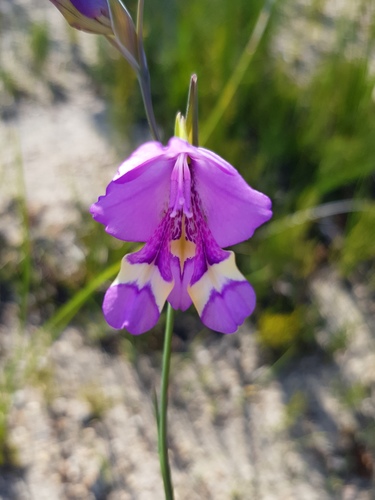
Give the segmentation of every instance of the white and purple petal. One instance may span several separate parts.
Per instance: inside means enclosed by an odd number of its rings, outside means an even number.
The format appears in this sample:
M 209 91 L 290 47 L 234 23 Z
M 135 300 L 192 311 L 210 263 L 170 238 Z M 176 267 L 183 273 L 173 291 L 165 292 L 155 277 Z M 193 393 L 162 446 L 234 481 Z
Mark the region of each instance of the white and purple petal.
M 235 258 L 233 252 L 228 252 L 228 257 L 224 260 L 218 263 L 208 266 L 207 271 L 202 274 L 200 278 L 188 287 L 188 292 L 200 316 L 203 323 L 210 328 L 223 333 L 234 333 L 247 317 L 253 312 L 256 301 L 254 290 L 237 268 L 235 262 Z
M 134 335 L 142 334 L 154 326 L 158 320 L 165 302 L 173 287 L 173 280 L 167 281 L 164 279 L 158 267 L 153 263 L 149 264 L 145 262 L 141 263 L 131 263 L 129 257 L 135 254 L 126 255 L 122 260 L 121 269 L 116 279 L 106 292 L 103 304 L 103 310 L 107 323 L 114 328 L 119 329 L 125 328 Z
M 236 332 L 238 328 L 253 311 L 256 303 L 256 298 L 254 290 L 247 281 L 228 281 L 220 291 L 214 290 L 212 291 L 208 301 L 201 314 L 201 319 L 204 324 L 213 330 L 228 334 Z

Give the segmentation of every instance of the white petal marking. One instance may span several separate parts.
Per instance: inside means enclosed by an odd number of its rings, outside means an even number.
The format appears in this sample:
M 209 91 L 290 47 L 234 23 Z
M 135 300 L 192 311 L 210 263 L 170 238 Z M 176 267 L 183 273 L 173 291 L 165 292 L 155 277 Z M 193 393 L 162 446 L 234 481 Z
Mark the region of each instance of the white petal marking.
M 168 282 L 164 280 L 160 274 L 158 267 L 153 264 L 141 263 L 131 264 L 127 261 L 126 256 L 124 256 L 121 263 L 121 269 L 115 280 L 111 286 L 114 286 L 119 284 L 134 283 L 141 289 L 148 285 L 149 285 L 154 296 L 156 305 L 161 313 L 162 309 L 167 298 L 174 286 L 174 281 Z
M 237 268 L 235 261 L 235 256 L 233 252 L 230 252 L 230 256 L 220 263 L 209 266 L 207 272 L 193 285 L 188 287 L 188 292 L 199 314 L 201 315 L 210 297 L 212 291 L 215 290 L 220 293 L 229 281 L 246 281 L 244 277 Z

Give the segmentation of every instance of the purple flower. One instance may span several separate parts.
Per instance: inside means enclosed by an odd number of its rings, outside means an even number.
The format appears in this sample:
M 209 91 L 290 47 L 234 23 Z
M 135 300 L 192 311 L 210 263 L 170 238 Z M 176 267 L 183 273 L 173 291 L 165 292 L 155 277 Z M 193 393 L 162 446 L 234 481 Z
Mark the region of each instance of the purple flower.
M 128 241 L 147 242 L 142 249 L 123 258 L 120 272 L 106 293 L 103 305 L 104 314 L 108 324 L 117 329 L 125 328 L 134 335 L 143 333 L 155 325 L 167 299 L 175 309 L 186 310 L 193 302 L 205 326 L 224 333 L 233 333 L 254 308 L 256 300 L 254 290 L 237 268 L 233 252 L 221 249 L 241 242 L 252 236 L 256 228 L 272 217 L 270 200 L 267 196 L 251 188 L 231 165 L 214 153 L 203 148 L 193 146 L 179 138 L 173 137 L 165 148 L 159 142 L 149 142 L 138 148 L 121 166 L 106 192 L 90 209 L 94 219 L 105 225 L 108 233 L 119 239 Z

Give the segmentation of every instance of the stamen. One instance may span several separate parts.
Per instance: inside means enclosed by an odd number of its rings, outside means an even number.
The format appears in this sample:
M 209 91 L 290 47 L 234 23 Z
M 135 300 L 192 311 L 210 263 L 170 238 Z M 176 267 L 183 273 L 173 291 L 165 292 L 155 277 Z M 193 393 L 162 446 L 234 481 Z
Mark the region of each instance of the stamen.
M 184 194 L 185 198 L 184 213 L 186 217 L 191 218 L 193 215 L 191 208 L 191 178 L 190 169 L 186 160 L 186 158 L 183 165 L 184 187 Z
M 193 216 L 191 209 L 191 177 L 186 154 L 180 154 L 177 159 L 171 175 L 170 194 L 170 201 L 169 208 L 172 209 L 170 216 L 174 218 L 181 209 L 188 219 Z

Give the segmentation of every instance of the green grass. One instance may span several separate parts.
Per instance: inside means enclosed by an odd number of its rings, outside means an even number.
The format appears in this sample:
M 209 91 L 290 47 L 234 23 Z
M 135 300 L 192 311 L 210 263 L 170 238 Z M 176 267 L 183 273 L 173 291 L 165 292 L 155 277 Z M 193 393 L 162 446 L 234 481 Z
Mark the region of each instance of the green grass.
M 49 31 L 47 23 L 32 23 L 29 28 L 30 32 L 30 46 L 32 58 L 32 63 L 34 68 L 37 73 L 41 73 L 43 70 L 48 58 L 50 51 L 50 38 Z

